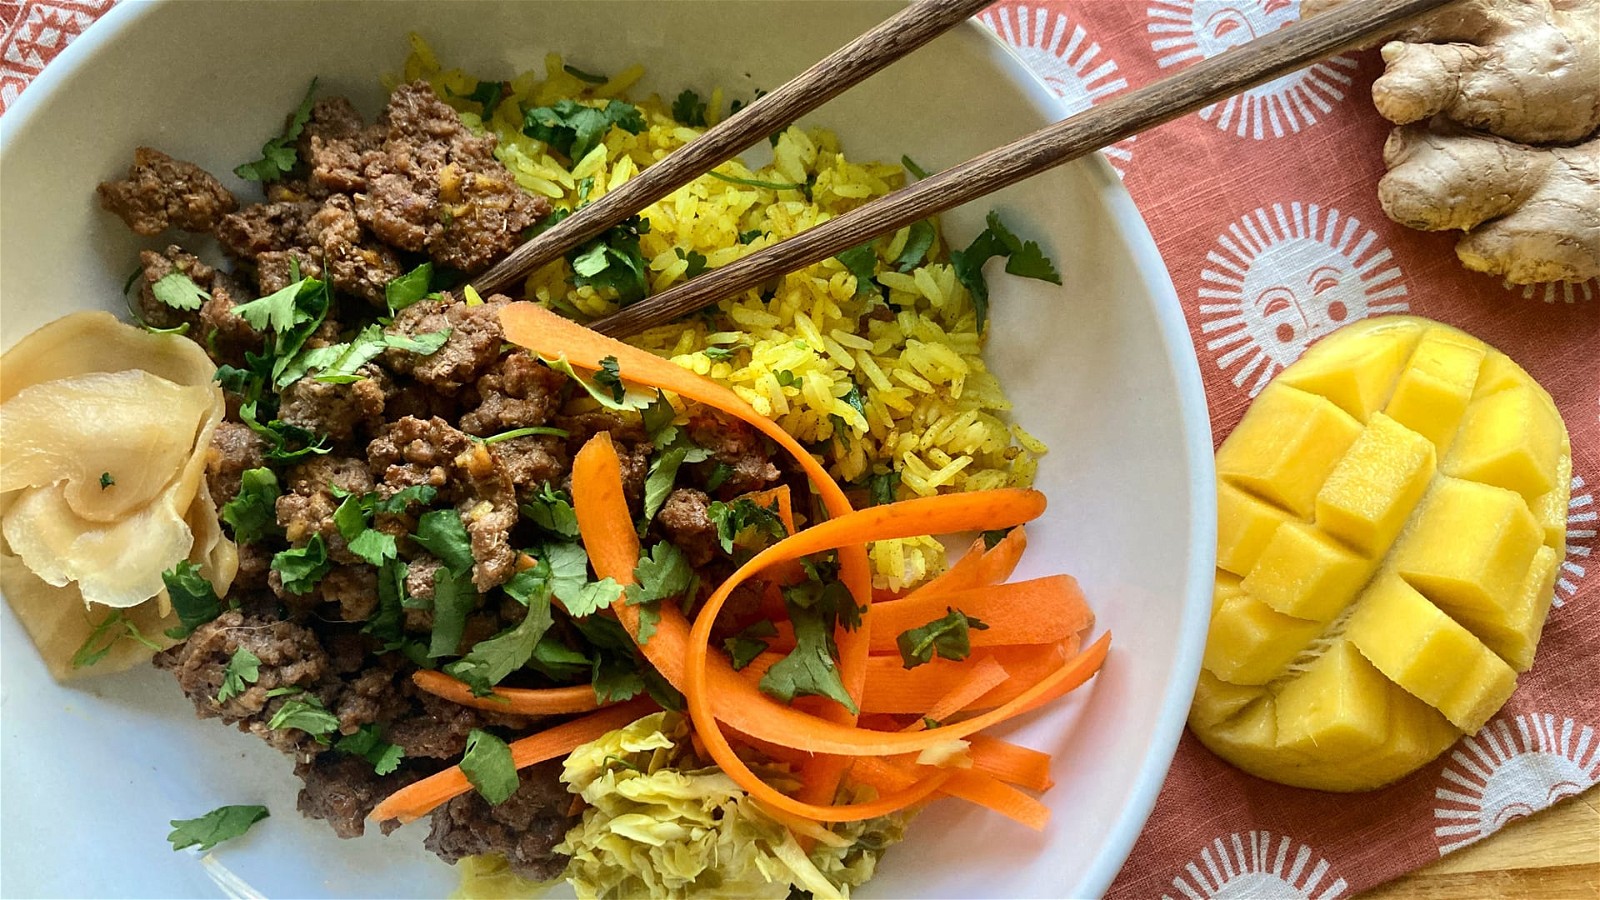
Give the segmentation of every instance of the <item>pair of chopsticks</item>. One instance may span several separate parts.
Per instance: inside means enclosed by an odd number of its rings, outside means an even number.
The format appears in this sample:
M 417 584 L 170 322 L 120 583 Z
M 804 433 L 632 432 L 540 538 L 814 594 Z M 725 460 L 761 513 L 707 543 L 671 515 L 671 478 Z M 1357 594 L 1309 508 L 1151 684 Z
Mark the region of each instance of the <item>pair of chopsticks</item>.
M 1348 4 L 1284 28 L 921 180 L 788 239 L 643 300 L 593 324 L 601 333 L 624 337 L 671 320 L 935 214 L 940 213 L 1347 49 L 1388 34 L 1453 0 L 1350 0 Z M 579 209 L 556 226 L 532 238 L 472 283 L 481 295 L 504 290 L 535 270 L 637 213 L 988 6 L 994 0 L 919 0 L 711 129 L 597 201 Z

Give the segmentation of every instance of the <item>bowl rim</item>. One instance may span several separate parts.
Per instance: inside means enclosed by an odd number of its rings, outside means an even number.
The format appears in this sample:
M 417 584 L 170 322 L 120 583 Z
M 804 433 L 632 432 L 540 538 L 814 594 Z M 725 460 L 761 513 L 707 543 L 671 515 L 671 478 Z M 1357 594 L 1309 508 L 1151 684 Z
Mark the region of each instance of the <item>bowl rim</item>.
M 1216 544 L 1216 510 L 1214 454 L 1210 416 L 1196 352 L 1176 289 L 1155 241 L 1125 184 L 1100 151 L 1080 160 L 1091 169 L 1098 194 L 1134 260 L 1138 279 L 1152 300 L 1157 332 L 1172 369 L 1185 441 L 1183 451 L 1190 482 L 1188 501 L 1190 524 L 1185 581 L 1189 588 L 1182 602 L 1177 652 L 1133 791 L 1108 829 L 1108 842 L 1067 896 L 1102 896 L 1125 863 L 1156 802 L 1180 740 L 1199 673 L 1209 617 Z M 171 0 L 117 3 L 66 47 L 24 90 L 5 112 L 0 129 L 0 163 L 6 159 L 13 134 L 26 130 L 80 65 L 120 37 L 138 19 Z M 1046 119 L 1053 121 L 1069 116 L 1072 112 L 1010 44 L 972 17 L 957 27 L 980 34 L 993 53 L 996 66 Z

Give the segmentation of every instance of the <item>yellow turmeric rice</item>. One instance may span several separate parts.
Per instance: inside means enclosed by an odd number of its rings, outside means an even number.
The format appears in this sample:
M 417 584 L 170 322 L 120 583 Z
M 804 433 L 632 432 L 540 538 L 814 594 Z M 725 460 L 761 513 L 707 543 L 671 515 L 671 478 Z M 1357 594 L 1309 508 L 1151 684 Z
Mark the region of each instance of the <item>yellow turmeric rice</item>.
M 784 276 L 779 283 L 721 302 L 711 313 L 649 330 L 630 341 L 726 385 L 810 447 L 842 482 L 860 487 L 864 499 L 891 490 L 899 498 L 943 492 L 1031 485 L 1044 445 L 1008 419 L 1012 405 L 982 359 L 983 341 L 970 295 L 957 278 L 937 220 L 932 244 L 919 263 L 905 271 L 894 265 L 912 236 L 909 227 L 875 242 L 875 279 L 882 289 L 861 290 L 856 276 L 836 258 Z M 716 168 L 723 176 L 768 187 L 704 176 L 640 212 L 650 229 L 639 238 L 650 292 L 659 292 L 689 278 L 693 264 L 715 269 L 899 188 L 908 176 L 900 164 L 849 161 L 833 132 L 792 126 L 777 136 L 768 162 L 753 167 L 737 158 Z M 555 54 L 546 57 L 544 71 L 526 71 L 503 85 L 504 96 L 486 122 L 474 94 L 480 81 L 459 69 L 445 69 L 422 38 L 415 36 L 402 73 L 387 84 L 424 79 L 472 125 L 498 136 L 497 155 L 524 188 L 567 210 L 602 196 L 704 131 L 679 123 L 660 97 L 628 98 L 642 112 L 647 126 L 636 135 L 614 126 L 594 149 L 571 163 L 523 132 L 523 111 L 569 99 L 594 107 L 623 96 L 645 73 L 635 65 L 599 83 L 581 78 Z M 525 295 L 584 321 L 617 310 L 618 300 L 611 290 L 574 286 L 570 262 L 559 259 L 530 275 Z M 945 568 L 943 547 L 931 538 L 881 542 L 871 549 L 877 585 L 893 590 L 918 582 Z M 720 88 L 709 92 L 704 114 L 708 127 L 728 113 Z

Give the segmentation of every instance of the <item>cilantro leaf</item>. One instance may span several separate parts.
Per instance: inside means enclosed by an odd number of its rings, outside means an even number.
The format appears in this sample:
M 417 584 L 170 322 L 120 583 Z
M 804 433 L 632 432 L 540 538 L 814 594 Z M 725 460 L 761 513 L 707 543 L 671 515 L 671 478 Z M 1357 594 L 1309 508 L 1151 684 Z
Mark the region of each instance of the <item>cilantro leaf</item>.
M 549 563 L 551 569 L 552 589 L 555 596 L 568 605 L 578 602 L 582 589 L 588 582 L 588 557 L 583 547 L 576 543 L 557 543 L 545 545 L 540 555 L 541 560 Z
M 951 262 L 957 278 L 968 290 L 972 297 L 978 331 L 982 332 L 986 323 L 989 297 L 987 283 L 983 274 L 983 267 L 991 259 L 998 256 L 1007 258 L 1006 272 L 1060 284 L 1060 278 L 1053 265 L 1043 254 L 1036 243 L 1030 241 L 1024 242 L 1005 226 L 996 212 L 991 211 L 986 218 L 987 226 L 966 249 L 951 252 Z
M 935 655 L 949 660 L 958 661 L 966 659 L 970 653 L 969 629 L 985 630 L 989 627 L 980 621 L 948 606 L 947 615 L 918 628 L 909 629 L 896 637 L 904 668 L 909 669 L 930 662 Z
M 365 528 L 353 539 L 347 541 L 347 549 L 353 554 L 374 566 L 381 566 L 387 561 L 396 558 L 398 554 L 397 542 L 395 536 L 370 528 Z
M 476 605 L 478 597 L 471 580 L 470 573 L 452 574 L 447 565 L 434 572 L 433 624 L 428 651 L 429 658 L 456 655 L 463 636 L 468 615 Z
M 284 702 L 267 724 L 270 730 L 287 729 L 299 729 L 324 744 L 328 743 L 327 736 L 339 730 L 339 719 L 323 705 L 322 701 L 314 694 L 301 693 Z
M 268 817 L 269 813 L 266 807 L 257 805 L 229 805 L 217 808 L 198 818 L 183 820 L 169 820 L 173 830 L 166 836 L 175 851 L 195 846 L 202 852 L 210 850 L 218 844 L 243 835 L 257 822 Z
M 477 696 L 490 694 L 493 687 L 510 674 L 526 665 L 553 623 L 551 600 L 551 580 L 549 565 L 541 560 L 535 567 L 520 573 L 503 587 L 528 608 L 523 620 L 515 626 L 474 645 L 464 658 L 446 666 L 445 671 L 467 683 Z
M 284 423 L 276 419 L 263 423 L 258 420 L 257 401 L 250 401 L 240 405 L 239 418 L 267 443 L 267 448 L 263 455 L 268 460 L 285 463 L 295 462 L 307 456 L 326 454 L 331 451 L 326 435 L 317 435 L 305 429 Z
M 747 245 L 766 233 L 763 229 L 754 229 L 749 231 L 739 232 L 737 239 L 739 244 L 743 245 Z
M 1025 241 L 1019 251 L 1013 252 L 1004 269 L 1007 273 L 1049 282 L 1060 285 L 1061 279 L 1052 262 L 1045 256 L 1037 243 L 1033 241 Z
M 637 605 L 679 596 L 689 589 L 695 578 L 695 573 L 681 549 L 667 541 L 660 541 L 651 547 L 647 554 L 642 554 L 634 570 L 635 584 L 628 587 L 628 605 Z
M 641 673 L 646 693 L 663 709 L 681 713 L 685 707 L 685 698 L 661 673 L 652 666 L 645 666 Z
M 868 480 L 869 490 L 873 505 L 881 505 L 895 502 L 900 481 L 900 473 L 896 470 L 892 469 L 885 473 L 871 475 Z
M 378 610 L 367 622 L 363 630 L 386 642 L 401 641 L 406 596 L 405 581 L 409 571 L 407 564 L 397 559 L 390 559 L 380 566 L 378 576 Z
M 151 284 L 152 295 L 158 300 L 169 307 L 181 310 L 198 310 L 204 301 L 211 299 L 211 295 L 200 287 L 184 272 L 175 269 Z
M 678 258 L 687 261 L 687 266 L 684 273 L 684 279 L 691 279 L 706 271 L 708 264 L 708 258 L 694 250 L 685 251 L 681 248 L 674 248 Z
M 188 561 L 180 561 L 172 568 L 162 573 L 162 578 L 172 604 L 180 619 L 180 625 L 168 631 L 168 635 L 175 638 L 185 638 L 197 627 L 216 618 L 223 611 L 222 603 L 210 581 L 201 574 L 198 566 Z
M 101 490 L 103 491 L 116 484 L 116 479 L 108 472 L 102 472 L 98 480 Z
M 570 99 L 562 99 L 552 106 L 529 109 L 524 114 L 523 134 L 541 141 L 573 162 L 581 160 L 602 141 L 613 126 L 633 134 L 640 134 L 646 126 L 642 113 L 633 104 L 609 98 L 602 107 L 591 107 Z
M 404 754 L 401 748 L 384 740 L 380 728 L 375 724 L 366 724 L 353 734 L 342 737 L 334 746 L 335 750 L 364 758 L 373 766 L 375 774 L 380 775 L 389 774 L 396 770 Z
M 479 103 L 481 107 L 481 119 L 490 119 L 503 98 L 506 83 L 497 81 L 479 81 L 471 92 L 464 98 Z
M 474 729 L 469 733 L 465 754 L 459 765 L 468 780 L 481 796 L 492 805 L 503 803 L 517 790 L 520 780 L 508 745 L 498 737 L 480 729 Z
M 603 232 L 600 236 L 579 246 L 570 257 L 575 287 L 591 286 L 598 291 L 610 290 L 622 305 L 632 304 L 647 294 L 646 261 L 640 248 L 640 236 L 650 232 L 648 220 L 635 216 Z
M 255 543 L 280 530 L 276 519 L 275 502 L 281 494 L 276 476 L 271 469 L 260 467 L 241 472 L 241 485 L 238 494 L 221 508 L 221 518 L 231 526 L 236 541 L 247 544 Z
M 644 531 L 654 519 L 664 504 L 674 487 L 677 474 L 689 453 L 690 447 L 680 446 L 661 453 L 652 461 L 647 474 L 644 491 L 644 510 L 640 525 L 640 532 Z
M 378 513 L 395 514 L 404 512 L 412 503 L 427 504 L 432 502 L 437 495 L 437 489 L 430 485 L 412 485 L 398 491 L 387 499 L 377 500 L 374 504 L 374 511 Z
M 574 381 L 603 407 L 615 411 L 633 411 L 641 408 L 641 402 L 623 397 L 614 398 L 612 392 L 597 385 L 598 375 L 594 381 L 581 377 L 564 355 L 555 359 L 540 357 L 542 361 L 549 367 L 566 375 Z
M 261 661 L 254 653 L 243 647 L 239 647 L 235 651 L 224 669 L 224 679 L 215 700 L 221 704 L 244 692 L 245 685 L 254 683 L 258 680 Z
M 583 585 L 571 600 L 564 600 L 569 614 L 578 618 L 586 617 L 600 610 L 608 607 L 623 596 L 623 586 L 608 577 L 596 582 L 589 582 Z
M 453 509 L 432 510 L 420 516 L 413 540 L 442 561 L 452 574 L 459 575 L 469 572 L 475 563 L 471 550 L 471 540 L 459 514 Z
M 619 363 L 616 357 L 608 355 L 600 360 L 600 369 L 595 372 L 594 379 L 595 383 L 609 391 L 614 401 L 621 402 L 626 390 L 621 380 Z
M 708 107 L 695 91 L 688 89 L 684 89 L 671 104 L 671 114 L 674 119 L 685 126 L 694 127 L 706 127 L 708 123 L 707 117 Z
M 646 686 L 637 664 L 633 659 L 610 654 L 600 654 L 596 658 L 592 668 L 592 684 L 598 702 L 605 704 L 625 701 L 644 691 Z
M 578 538 L 578 526 L 574 510 L 567 495 L 563 492 L 554 489 L 547 483 L 541 489 L 540 493 L 529 502 L 521 506 L 520 510 L 523 516 L 543 531 L 559 537 L 568 538 Z
M 733 669 L 737 671 L 747 666 L 769 647 L 769 642 L 761 639 L 777 636 L 776 625 L 769 619 L 762 619 L 748 626 L 735 635 L 724 640 L 724 646 L 731 659 Z
M 295 145 L 309 119 L 313 104 L 313 97 L 318 84 L 314 77 L 301 103 L 291 118 L 282 135 L 269 140 L 262 146 L 262 159 L 240 165 L 234 169 L 234 174 L 243 179 L 265 182 L 278 180 L 293 169 L 297 161 L 297 151 Z
M 71 658 L 71 664 L 74 669 L 92 666 L 101 661 L 120 640 L 132 639 L 155 651 L 162 650 L 161 645 L 147 638 L 132 621 L 128 620 L 123 610 L 113 610 L 93 629 Z
M 994 548 L 1000 541 L 1004 539 L 1011 529 L 988 530 L 983 532 L 981 536 L 986 550 Z
M 929 220 L 919 220 L 910 226 L 907 240 L 901 253 L 895 260 L 893 264 L 899 272 L 906 273 L 920 265 L 927 256 L 935 237 L 935 231 Z
M 277 387 L 282 387 L 299 378 L 309 366 L 298 360 L 302 346 L 324 321 L 332 301 L 331 292 L 326 282 L 313 278 L 301 278 L 267 296 L 236 307 L 235 311 L 257 331 L 272 331 L 272 339 L 265 353 L 245 355 L 250 369 Z M 333 352 L 327 351 L 316 355 L 317 362 L 324 364 Z M 298 274 L 297 266 L 292 270 Z
M 763 543 L 762 539 L 780 540 L 788 534 L 778 514 L 778 504 L 775 499 L 769 507 L 763 507 L 746 497 L 741 497 L 729 503 L 714 500 L 708 507 L 708 517 L 717 526 L 719 541 L 725 552 L 732 553 L 736 543 L 749 544 Z
M 706 480 L 704 487 L 707 493 L 715 491 L 734 473 L 733 468 L 725 463 L 720 461 L 716 462 Z
M 837 652 L 826 616 L 820 610 L 803 608 L 792 603 L 786 603 L 795 632 L 796 646 L 785 658 L 772 666 L 758 683 L 761 691 L 786 703 L 791 702 L 797 696 L 822 696 L 835 700 L 854 714 L 858 709 L 843 685 L 836 659 Z
M 871 240 L 838 254 L 835 258 L 847 268 L 856 279 L 856 294 L 879 291 L 875 277 L 878 258 Z
M 283 550 L 274 555 L 269 568 L 279 573 L 284 589 L 293 594 L 302 595 L 310 591 L 331 569 L 331 563 L 327 555 L 325 541 L 320 533 L 314 533 L 304 547 Z
M 553 634 L 547 633 L 537 644 L 527 666 L 556 681 L 569 681 L 584 673 L 591 665 L 588 656 L 569 647 Z
M 910 155 L 903 155 L 901 161 L 903 167 L 910 173 L 918 179 L 926 179 L 930 173 L 908 156 Z
M 646 432 L 655 448 L 659 450 L 671 445 L 676 439 L 679 432 L 674 423 L 678 413 L 663 392 L 657 389 L 655 399 L 640 411 Z

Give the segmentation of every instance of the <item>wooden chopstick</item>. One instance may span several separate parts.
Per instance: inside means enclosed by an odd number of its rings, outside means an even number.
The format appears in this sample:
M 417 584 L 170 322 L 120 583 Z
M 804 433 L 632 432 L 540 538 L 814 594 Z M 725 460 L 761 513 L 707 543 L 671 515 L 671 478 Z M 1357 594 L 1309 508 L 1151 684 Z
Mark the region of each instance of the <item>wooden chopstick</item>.
M 1394 31 L 1411 20 L 1455 0 L 1355 0 L 1198 63 L 1181 72 L 1082 112 L 843 214 L 798 235 L 703 274 L 594 323 L 592 327 L 610 336 L 626 336 L 671 320 L 929 216 L 940 213 L 1259 84 L 1275 79 L 1324 57 Z
M 529 240 L 471 283 L 481 295 L 504 290 L 533 270 L 561 256 L 702 175 L 980 11 L 994 0 L 918 0 L 682 147 L 595 202 L 581 208 L 555 226 Z

